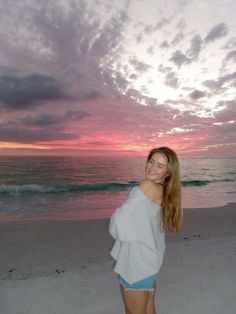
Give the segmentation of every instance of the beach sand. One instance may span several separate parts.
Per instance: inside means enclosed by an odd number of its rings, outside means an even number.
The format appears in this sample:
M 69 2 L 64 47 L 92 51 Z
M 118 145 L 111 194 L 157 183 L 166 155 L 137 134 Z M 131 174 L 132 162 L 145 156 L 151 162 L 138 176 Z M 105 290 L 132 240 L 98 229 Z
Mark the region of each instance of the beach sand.
M 109 219 L 100 220 L 68 221 L 51 220 L 39 221 L 11 221 L 0 222 L 0 314 L 119 314 L 124 313 L 123 305 L 121 300 L 117 278 L 112 269 L 114 263 L 109 254 L 113 241 L 108 232 Z M 166 240 L 167 247 L 163 265 L 157 279 L 156 305 L 158 314 L 234 314 L 236 307 L 236 204 L 229 204 L 223 207 L 203 209 L 184 209 L 184 225 L 180 233 L 167 235 Z

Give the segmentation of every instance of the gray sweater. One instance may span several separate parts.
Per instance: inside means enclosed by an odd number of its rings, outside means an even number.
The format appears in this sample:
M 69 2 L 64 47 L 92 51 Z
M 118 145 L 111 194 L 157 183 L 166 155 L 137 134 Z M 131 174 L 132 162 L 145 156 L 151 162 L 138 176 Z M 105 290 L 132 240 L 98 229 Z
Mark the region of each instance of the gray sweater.
M 165 237 L 161 222 L 161 208 L 146 197 L 143 193 L 140 188 L 136 186 L 131 191 L 127 200 L 114 213 L 111 218 L 109 229 L 111 236 L 116 240 L 111 252 L 112 257 L 116 260 L 114 271 L 122 276 L 127 282 L 131 284 L 138 281 L 155 274 L 159 271 L 162 264 L 165 248 Z

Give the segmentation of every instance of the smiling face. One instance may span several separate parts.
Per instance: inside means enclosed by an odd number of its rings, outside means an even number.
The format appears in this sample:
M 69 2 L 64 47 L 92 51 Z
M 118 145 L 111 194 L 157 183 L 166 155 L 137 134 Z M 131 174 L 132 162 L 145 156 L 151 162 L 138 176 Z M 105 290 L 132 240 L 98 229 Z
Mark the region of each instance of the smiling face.
M 165 176 L 167 175 L 168 165 L 168 159 L 166 155 L 162 153 L 157 152 L 153 154 L 147 162 L 146 165 L 145 169 L 146 173 L 146 178 L 153 181 L 157 183 L 163 183 L 164 181 Z

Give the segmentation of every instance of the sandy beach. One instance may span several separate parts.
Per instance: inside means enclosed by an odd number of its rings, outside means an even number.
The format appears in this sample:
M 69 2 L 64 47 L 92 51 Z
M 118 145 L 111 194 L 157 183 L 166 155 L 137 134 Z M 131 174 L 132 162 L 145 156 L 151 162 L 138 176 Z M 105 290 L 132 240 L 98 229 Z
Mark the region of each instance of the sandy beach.
M 113 241 L 108 232 L 109 219 L 100 220 L 66 221 L 53 220 L 35 221 L 10 221 L 0 222 L 0 314 L 7 314 L 99 314 L 120 314 L 124 312 L 116 276 L 113 271 L 113 261 L 109 254 Z M 236 302 L 235 294 L 236 290 L 236 204 L 231 203 L 223 207 L 203 209 L 184 209 L 184 222 L 182 230 L 179 234 L 167 235 L 166 240 L 167 248 L 163 266 L 158 276 L 157 285 L 156 301 L 158 314 L 209 314 L 216 313 L 235 314 Z

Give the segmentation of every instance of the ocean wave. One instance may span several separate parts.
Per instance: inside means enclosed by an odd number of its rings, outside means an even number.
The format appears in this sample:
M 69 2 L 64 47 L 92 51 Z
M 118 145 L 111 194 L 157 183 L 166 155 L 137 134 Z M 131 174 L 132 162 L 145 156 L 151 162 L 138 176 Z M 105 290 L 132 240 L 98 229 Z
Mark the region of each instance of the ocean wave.
M 105 183 L 83 184 L 73 184 L 51 185 L 53 186 L 45 185 L 32 184 L 16 185 L 0 185 L 0 195 L 16 195 L 27 194 L 31 194 L 62 193 L 87 193 L 91 192 L 114 191 L 124 191 L 138 184 L 138 181 L 129 181 L 125 182 L 109 182 Z M 223 180 L 185 180 L 181 182 L 183 187 L 199 187 L 208 185 L 212 183 L 223 182 L 233 182 L 236 180 L 230 179 L 225 179 Z
M 128 188 L 136 185 L 138 183 L 135 181 L 129 181 L 127 182 L 114 182 L 108 183 L 86 184 L 68 184 L 51 186 L 34 184 L 16 185 L 0 185 L 0 194 L 5 195 L 15 195 L 25 194 L 48 193 L 80 193 L 89 192 L 112 191 L 120 191 L 128 189 Z
M 208 185 L 208 184 L 212 183 L 212 181 L 206 180 L 191 180 L 187 181 L 188 180 L 184 181 L 181 182 L 183 187 L 194 186 L 198 187 Z
M 193 186 L 198 187 L 208 185 L 213 183 L 230 182 L 235 182 L 236 180 L 234 179 L 224 178 L 226 179 L 212 180 L 189 180 L 183 181 L 181 182 L 183 187 L 188 187 L 189 185 L 189 187 Z

